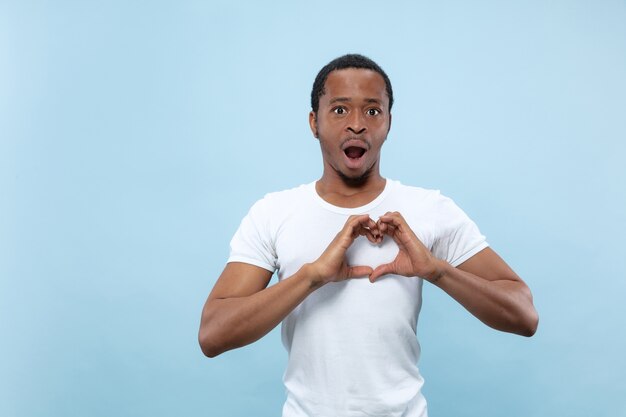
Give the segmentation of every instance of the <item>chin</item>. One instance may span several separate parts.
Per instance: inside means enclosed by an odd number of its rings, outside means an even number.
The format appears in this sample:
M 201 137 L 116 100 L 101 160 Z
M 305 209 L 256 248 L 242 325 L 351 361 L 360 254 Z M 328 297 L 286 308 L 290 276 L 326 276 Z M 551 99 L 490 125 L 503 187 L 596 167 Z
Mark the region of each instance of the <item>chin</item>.
M 343 172 L 339 171 L 337 171 L 341 179 L 347 184 L 356 186 L 359 185 L 363 184 L 369 177 L 371 173 L 371 169 L 368 170 L 361 174 L 355 175 L 348 175 Z

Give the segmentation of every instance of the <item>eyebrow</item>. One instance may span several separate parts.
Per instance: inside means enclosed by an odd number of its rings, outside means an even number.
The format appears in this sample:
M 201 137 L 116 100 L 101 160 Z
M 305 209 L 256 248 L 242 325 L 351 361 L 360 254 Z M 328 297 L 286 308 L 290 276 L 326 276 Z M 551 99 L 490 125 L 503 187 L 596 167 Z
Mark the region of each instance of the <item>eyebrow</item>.
M 329 101 L 329 105 L 337 102 L 351 102 L 352 100 L 351 98 L 345 97 L 335 97 Z M 367 98 L 363 100 L 367 103 L 371 103 L 382 104 L 381 100 L 374 98 Z
M 329 104 L 332 104 L 338 102 L 348 102 L 353 101 L 349 98 L 345 97 L 335 97 L 329 101 Z

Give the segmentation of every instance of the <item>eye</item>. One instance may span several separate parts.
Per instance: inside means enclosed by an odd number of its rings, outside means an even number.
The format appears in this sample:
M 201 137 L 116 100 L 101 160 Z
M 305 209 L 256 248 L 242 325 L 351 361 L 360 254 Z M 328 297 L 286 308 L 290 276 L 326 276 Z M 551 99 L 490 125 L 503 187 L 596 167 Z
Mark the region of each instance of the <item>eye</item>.
M 367 114 L 371 116 L 375 116 L 381 113 L 379 109 L 372 108 L 367 110 Z
M 342 115 L 346 113 L 346 109 L 342 106 L 338 106 L 333 109 L 333 111 L 335 114 Z

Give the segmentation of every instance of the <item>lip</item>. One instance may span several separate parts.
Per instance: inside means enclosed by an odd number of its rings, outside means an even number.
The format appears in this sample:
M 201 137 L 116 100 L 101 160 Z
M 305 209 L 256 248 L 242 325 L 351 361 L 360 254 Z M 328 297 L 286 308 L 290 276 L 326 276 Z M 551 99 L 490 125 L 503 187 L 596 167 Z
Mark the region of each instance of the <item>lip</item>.
M 343 154 L 344 162 L 347 168 L 355 170 L 360 169 L 364 164 L 365 156 L 369 150 L 369 146 L 365 141 L 357 139 L 350 139 L 343 143 L 341 148 Z M 364 150 L 364 153 L 358 158 L 351 158 L 346 155 L 345 150 L 351 147 L 357 147 Z
M 344 142 L 343 143 L 341 147 L 342 151 L 345 151 L 347 148 L 352 147 L 357 147 L 363 149 L 367 152 L 368 151 L 370 147 L 368 143 L 366 141 L 358 139 L 349 139 Z

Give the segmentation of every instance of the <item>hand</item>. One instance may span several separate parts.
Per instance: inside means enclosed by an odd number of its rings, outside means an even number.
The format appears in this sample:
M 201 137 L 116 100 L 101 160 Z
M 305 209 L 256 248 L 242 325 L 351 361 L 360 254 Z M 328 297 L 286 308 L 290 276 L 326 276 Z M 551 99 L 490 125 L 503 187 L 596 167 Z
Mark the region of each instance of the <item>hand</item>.
M 358 236 L 366 236 L 369 241 L 373 243 L 379 243 L 383 240 L 377 224 L 366 214 L 362 215 L 350 216 L 341 230 L 318 259 L 310 265 L 313 275 L 320 284 L 324 284 L 328 282 L 339 281 L 356 277 L 365 277 L 370 275 L 374 270 L 368 266 L 351 266 L 347 265 L 345 257 L 346 252 Z
M 387 212 L 385 215 L 381 216 L 377 222 L 377 232 L 390 236 L 395 241 L 399 248 L 398 254 L 392 262 L 378 266 L 374 270 L 370 275 L 369 280 L 373 282 L 382 275 L 389 274 L 395 274 L 409 277 L 412 276 L 419 276 L 431 282 L 436 281 L 441 275 L 440 260 L 436 259 L 428 249 L 417 237 L 408 225 L 400 213 L 396 212 Z

